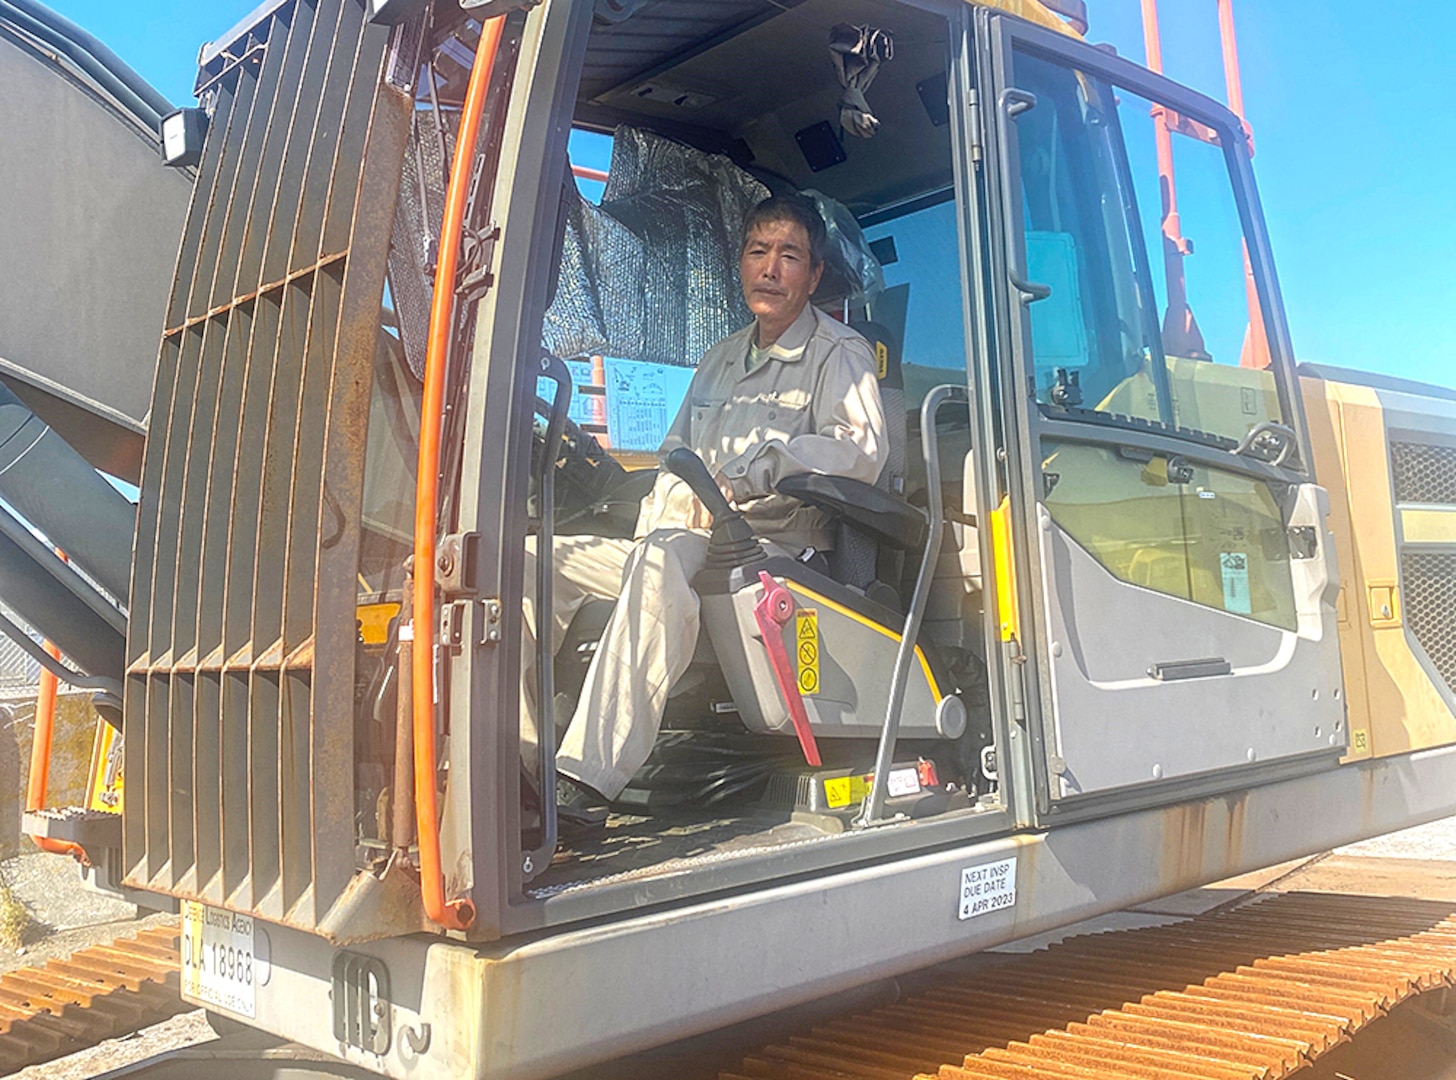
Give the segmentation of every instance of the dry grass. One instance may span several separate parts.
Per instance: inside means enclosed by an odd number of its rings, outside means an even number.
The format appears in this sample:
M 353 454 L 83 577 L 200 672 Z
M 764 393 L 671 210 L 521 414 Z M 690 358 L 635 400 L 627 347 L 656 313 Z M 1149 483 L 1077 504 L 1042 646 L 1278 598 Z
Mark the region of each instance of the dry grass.
M 21 947 L 25 933 L 32 923 L 32 918 L 28 908 L 13 894 L 4 865 L 0 863 L 0 950 L 13 951 Z

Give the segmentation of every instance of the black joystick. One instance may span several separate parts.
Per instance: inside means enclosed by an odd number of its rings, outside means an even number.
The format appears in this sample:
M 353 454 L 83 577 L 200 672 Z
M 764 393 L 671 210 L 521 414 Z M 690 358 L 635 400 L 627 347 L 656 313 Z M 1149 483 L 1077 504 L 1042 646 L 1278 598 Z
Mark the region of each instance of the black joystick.
M 697 454 L 687 448 L 679 447 L 669 452 L 664 460 L 667 469 L 684 481 L 712 516 L 713 520 L 705 566 L 709 569 L 723 569 L 744 566 L 767 557 L 742 513 L 731 506 Z

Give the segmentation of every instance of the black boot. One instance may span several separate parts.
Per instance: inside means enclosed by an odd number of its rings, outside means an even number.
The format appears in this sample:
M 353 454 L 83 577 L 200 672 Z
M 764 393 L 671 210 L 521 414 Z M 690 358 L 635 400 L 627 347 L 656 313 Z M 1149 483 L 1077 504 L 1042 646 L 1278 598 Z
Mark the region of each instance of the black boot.
M 594 829 L 603 827 L 608 817 L 608 800 L 589 786 L 568 776 L 558 774 L 556 785 L 556 795 L 558 822 L 559 828 Z

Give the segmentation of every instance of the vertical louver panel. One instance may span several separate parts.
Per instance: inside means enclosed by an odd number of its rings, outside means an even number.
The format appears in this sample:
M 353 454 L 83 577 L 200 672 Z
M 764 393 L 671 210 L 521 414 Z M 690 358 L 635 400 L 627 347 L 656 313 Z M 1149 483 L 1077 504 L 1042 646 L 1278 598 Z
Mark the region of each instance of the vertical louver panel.
M 298 0 L 277 7 L 227 54 L 208 87 L 212 113 L 161 346 L 145 462 L 129 635 L 125 717 L 128 802 L 123 837 L 129 883 L 316 929 L 344 893 L 354 872 L 353 677 L 358 536 L 367 407 L 389 236 L 411 108 L 409 96 L 381 82 L 389 31 L 368 23 L 362 0 Z

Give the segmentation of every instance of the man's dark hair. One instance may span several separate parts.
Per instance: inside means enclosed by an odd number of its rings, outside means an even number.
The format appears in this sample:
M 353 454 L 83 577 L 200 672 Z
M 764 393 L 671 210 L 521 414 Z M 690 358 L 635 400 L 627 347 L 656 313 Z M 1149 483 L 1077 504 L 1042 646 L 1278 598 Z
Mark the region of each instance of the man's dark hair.
M 814 203 L 803 197 L 792 195 L 775 195 L 765 199 L 755 206 L 745 217 L 740 251 L 745 251 L 755 227 L 772 223 L 793 223 L 802 226 L 808 235 L 811 265 L 816 268 L 824 262 L 827 249 L 827 236 L 825 224 Z

